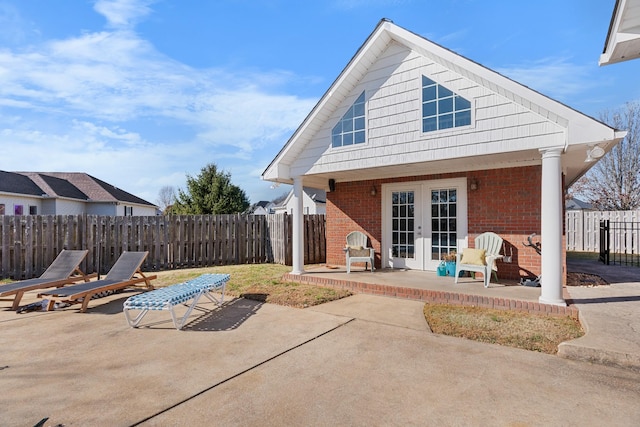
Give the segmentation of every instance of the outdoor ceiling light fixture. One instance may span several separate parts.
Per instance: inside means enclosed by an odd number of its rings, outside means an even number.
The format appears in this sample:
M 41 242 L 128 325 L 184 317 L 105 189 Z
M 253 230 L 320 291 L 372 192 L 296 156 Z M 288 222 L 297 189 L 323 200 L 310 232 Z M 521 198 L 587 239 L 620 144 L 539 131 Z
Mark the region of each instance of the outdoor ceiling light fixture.
M 586 164 L 602 157 L 605 153 L 604 149 L 598 146 L 599 145 L 591 146 L 591 144 L 587 150 L 587 156 L 585 160 Z

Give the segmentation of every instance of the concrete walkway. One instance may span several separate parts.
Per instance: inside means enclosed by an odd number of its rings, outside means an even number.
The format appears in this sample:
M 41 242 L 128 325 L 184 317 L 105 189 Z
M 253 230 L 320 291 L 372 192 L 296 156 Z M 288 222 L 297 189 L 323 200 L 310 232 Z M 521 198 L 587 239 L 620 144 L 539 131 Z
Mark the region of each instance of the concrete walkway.
M 592 261 L 569 260 L 567 267 L 568 272 L 580 272 L 598 275 L 611 284 L 607 286 L 587 287 L 567 287 L 571 299 L 570 302 L 578 307 L 580 320 L 586 331 L 585 336 L 572 341 L 563 343 L 559 346 L 558 355 L 562 357 L 599 363 L 633 369 L 640 372 L 640 268 L 616 265 L 607 265 Z
M 0 424 L 8 426 L 30 426 L 47 417 L 47 425 L 131 426 L 251 425 L 270 426 L 295 425 L 325 426 L 344 425 L 511 425 L 523 426 L 596 425 L 636 426 L 640 415 L 640 372 L 631 369 L 566 359 L 549 355 L 431 334 L 422 314 L 423 302 L 366 295 L 360 295 L 302 310 L 238 299 L 215 311 L 195 313 L 184 331 L 175 331 L 167 313 L 150 313 L 139 330 L 128 328 L 121 309 L 126 294 L 109 297 L 83 314 L 74 309 L 18 315 L 10 311 L 0 311 Z M 595 308 L 601 303 L 579 302 Z

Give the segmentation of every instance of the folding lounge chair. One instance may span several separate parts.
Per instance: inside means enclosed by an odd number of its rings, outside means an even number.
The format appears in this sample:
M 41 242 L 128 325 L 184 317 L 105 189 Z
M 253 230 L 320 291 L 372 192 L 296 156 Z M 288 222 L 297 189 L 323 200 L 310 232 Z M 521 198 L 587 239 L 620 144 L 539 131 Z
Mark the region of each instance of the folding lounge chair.
M 129 297 L 123 305 L 123 310 L 128 323 L 132 327 L 137 327 L 144 316 L 151 310 L 166 310 L 170 311 L 175 328 L 180 330 L 203 295 L 218 306 L 223 304 L 225 287 L 230 277 L 228 274 L 205 274 L 191 280 Z M 194 300 L 188 305 L 188 309 L 182 318 L 178 320 L 174 311 L 175 306 L 186 303 L 190 300 Z M 131 310 L 140 310 L 139 314 L 133 318 L 129 315 Z M 221 292 L 221 299 L 217 298 L 210 293 L 215 292 Z
M 0 297 L 2 297 L 14 295 L 12 309 L 16 311 L 25 292 L 33 290 L 55 287 L 59 287 L 77 282 L 81 280 L 89 281 L 89 279 L 95 275 L 87 276 L 81 271 L 79 266 L 86 256 L 89 250 L 62 250 L 43 274 L 39 277 L 15 282 L 3 285 L 0 285 Z
M 71 304 L 82 303 L 81 312 L 85 312 L 92 297 L 101 292 L 120 290 L 128 287 L 137 286 L 141 283 L 144 282 L 147 289 L 152 290 L 151 280 L 158 276 L 145 276 L 139 269 L 149 252 L 129 252 L 125 251 L 121 255 L 105 277 L 106 278 L 100 280 L 69 286 L 39 293 L 39 297 L 47 297 L 49 300 L 47 310 L 52 310 L 57 301 Z

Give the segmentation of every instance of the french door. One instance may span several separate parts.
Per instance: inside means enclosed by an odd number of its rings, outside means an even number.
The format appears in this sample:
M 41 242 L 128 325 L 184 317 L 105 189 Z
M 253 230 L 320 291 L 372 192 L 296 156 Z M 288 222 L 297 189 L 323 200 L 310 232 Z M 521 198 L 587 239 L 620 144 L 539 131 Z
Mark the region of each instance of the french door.
M 387 184 L 383 186 L 383 262 L 387 267 L 423 270 L 435 270 L 444 254 L 467 247 L 467 215 L 466 178 L 444 180 L 426 181 L 398 184 Z

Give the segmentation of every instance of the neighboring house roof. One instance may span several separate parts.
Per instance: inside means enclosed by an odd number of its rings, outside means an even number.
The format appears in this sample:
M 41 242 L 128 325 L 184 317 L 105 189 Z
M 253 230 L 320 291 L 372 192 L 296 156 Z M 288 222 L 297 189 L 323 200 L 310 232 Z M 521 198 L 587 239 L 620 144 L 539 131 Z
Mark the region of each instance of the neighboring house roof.
M 145 200 L 85 173 L 53 172 L 0 172 L 9 179 L 0 179 L 0 188 L 9 187 L 15 191 L 3 190 L 15 193 L 52 197 L 61 197 L 93 202 L 121 202 L 151 206 L 156 206 Z M 28 183 L 32 183 L 30 189 Z
M 592 205 L 576 198 L 571 198 L 566 200 L 565 204 L 566 210 L 589 210 L 594 209 Z
M 260 201 L 258 202 L 253 204 L 243 213 L 247 214 L 251 214 L 256 212 L 257 211 L 262 210 L 267 213 L 269 213 L 269 209 L 273 206 L 273 203 L 269 201 Z
M 312 200 L 317 204 L 326 204 L 326 192 L 325 190 L 307 187 L 303 187 L 303 192 Z M 291 189 L 284 200 L 276 206 L 276 209 L 280 208 L 281 209 L 286 208 L 289 202 L 293 195 L 293 189 Z
M 603 52 L 600 57 L 599 61 L 599 65 L 607 65 L 634 59 L 640 58 L 640 0 L 617 0 L 615 4 L 606 39 Z
M 46 193 L 29 178 L 23 175 L 17 173 L 2 171 L 0 171 L 0 192 L 3 192 L 36 196 L 41 196 Z
M 261 175 L 265 180 L 291 184 L 295 177 L 303 177 L 303 185 L 327 189 L 329 178 L 337 182 L 424 175 L 427 170 L 430 174 L 459 172 L 471 170 L 542 165 L 540 149 L 563 148 L 562 165 L 568 187 L 593 165 L 584 162 L 587 148 L 597 144 L 607 152 L 626 134 L 441 46 L 383 19 Z M 420 90 L 415 86 L 421 72 L 429 74 L 429 78 L 454 90 L 463 91 L 473 88 L 469 94 L 484 108 L 484 124 L 492 121 L 491 128 L 427 136 L 412 128 L 420 122 L 420 105 L 415 95 Z M 368 134 L 366 146 L 361 150 L 343 151 L 331 149 L 330 130 L 351 102 L 363 90 L 376 97 L 375 110 L 384 110 L 386 117 L 399 117 L 398 122 L 378 130 L 389 134 Z M 515 111 L 514 115 L 536 119 L 505 131 L 501 124 L 505 106 Z M 406 86 L 385 87 L 386 92 L 380 93 L 380 84 L 393 85 L 388 79 L 397 78 L 396 71 L 408 57 L 415 62 L 400 71 L 414 80 L 401 82 Z M 390 105 L 384 98 L 391 90 L 401 94 L 395 98 L 396 104 Z M 488 107 L 482 104 L 489 94 L 502 102 Z M 466 139 L 470 134 L 479 142 L 470 149 Z M 395 148 L 385 145 L 395 137 Z M 369 105 L 369 112 L 375 108 Z
M 88 196 L 67 180 L 37 173 L 27 175 L 42 188 L 44 189 L 48 195 L 83 200 L 89 200 Z

